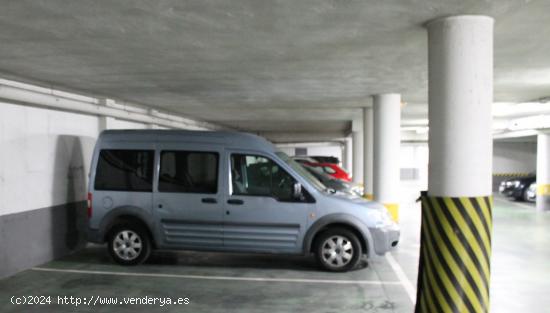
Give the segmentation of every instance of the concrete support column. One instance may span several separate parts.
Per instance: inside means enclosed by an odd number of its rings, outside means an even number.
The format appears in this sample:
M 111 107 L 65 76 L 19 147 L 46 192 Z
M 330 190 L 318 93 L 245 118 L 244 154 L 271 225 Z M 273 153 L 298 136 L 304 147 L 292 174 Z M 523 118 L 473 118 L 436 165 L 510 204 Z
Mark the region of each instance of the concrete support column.
M 344 169 L 349 173 L 352 173 L 352 146 L 351 139 L 346 137 L 343 143 L 344 144 L 343 151 L 343 155 L 342 160 Z
M 374 156 L 373 147 L 374 147 L 373 142 L 373 132 L 374 128 L 373 123 L 373 111 L 372 107 L 367 107 L 363 109 L 363 122 L 364 156 L 364 177 L 363 177 L 365 186 L 364 190 L 364 194 L 366 198 L 372 200 L 373 198 L 373 160 Z
M 429 42 L 429 156 L 430 163 L 428 195 L 457 197 L 470 196 L 491 196 L 492 162 L 492 122 L 491 109 L 493 93 L 493 21 L 490 17 L 476 16 L 458 16 L 435 20 L 428 24 Z
M 352 152 L 353 156 L 352 165 L 352 178 L 353 182 L 357 183 L 362 184 L 364 183 L 363 178 L 363 134 L 362 130 L 352 131 Z
M 550 210 L 550 133 L 542 133 L 538 135 L 537 144 L 537 189 L 536 206 L 538 211 L 546 211 Z
M 106 116 L 99 116 L 98 119 L 98 124 L 99 132 L 110 129 L 112 129 L 115 121 L 115 118 Z
M 491 107 L 493 100 L 493 19 L 485 16 L 454 16 L 434 20 L 428 23 L 429 105 L 429 170 L 428 193 L 422 195 L 422 224 L 421 255 L 418 279 L 419 283 L 416 312 L 489 312 L 490 258 L 491 253 L 492 163 L 492 127 Z
M 352 131 L 351 135 L 352 145 L 352 178 L 353 182 L 360 184 L 364 184 L 363 177 L 363 157 L 364 159 L 363 150 L 363 123 L 362 118 L 357 118 L 352 121 Z
M 382 94 L 373 96 L 373 126 L 374 130 L 373 135 L 373 188 L 374 200 L 385 205 L 395 221 L 398 221 L 400 168 L 400 158 L 399 154 L 400 146 L 400 116 L 401 96 L 398 94 Z

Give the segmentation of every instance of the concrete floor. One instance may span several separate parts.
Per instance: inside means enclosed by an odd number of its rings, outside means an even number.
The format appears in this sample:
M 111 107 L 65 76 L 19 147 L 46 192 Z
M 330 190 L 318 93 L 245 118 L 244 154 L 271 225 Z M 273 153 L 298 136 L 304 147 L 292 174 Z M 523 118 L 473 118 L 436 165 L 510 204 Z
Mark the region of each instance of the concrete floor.
M 410 298 L 414 295 L 418 257 L 419 206 L 413 202 L 417 192 L 405 192 L 403 198 L 402 218 L 403 238 L 399 247 L 391 255 L 371 261 L 368 266 L 348 273 L 337 274 L 320 271 L 312 258 L 182 252 L 157 252 L 147 264 L 135 267 L 122 267 L 111 264 L 103 246 L 91 246 L 83 251 L 0 281 L 0 312 L 111 312 L 113 305 L 24 305 L 14 305 L 10 303 L 11 296 L 46 295 L 57 301 L 57 296 L 92 297 L 188 297 L 191 304 L 160 307 L 156 305 L 117 305 L 116 310 L 122 312 L 158 311 L 167 312 L 353 312 L 413 312 L 414 306 Z M 550 297 L 546 296 L 550 286 L 550 214 L 537 214 L 532 204 L 516 203 L 496 197 L 494 215 L 494 248 L 492 268 L 492 312 L 515 312 L 529 308 L 530 313 L 545 312 L 550 305 Z

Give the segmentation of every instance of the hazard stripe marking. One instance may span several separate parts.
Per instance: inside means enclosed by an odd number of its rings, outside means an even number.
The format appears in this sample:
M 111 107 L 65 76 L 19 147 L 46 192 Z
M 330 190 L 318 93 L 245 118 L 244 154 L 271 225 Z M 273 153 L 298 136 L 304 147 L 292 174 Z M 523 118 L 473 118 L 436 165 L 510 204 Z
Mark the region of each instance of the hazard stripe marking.
M 417 301 L 415 313 L 436 312 L 484 313 L 489 312 L 489 294 L 492 218 L 493 197 L 429 197 L 424 192 L 421 197 L 422 205 L 422 216 L 421 239 L 419 273 L 417 291 Z

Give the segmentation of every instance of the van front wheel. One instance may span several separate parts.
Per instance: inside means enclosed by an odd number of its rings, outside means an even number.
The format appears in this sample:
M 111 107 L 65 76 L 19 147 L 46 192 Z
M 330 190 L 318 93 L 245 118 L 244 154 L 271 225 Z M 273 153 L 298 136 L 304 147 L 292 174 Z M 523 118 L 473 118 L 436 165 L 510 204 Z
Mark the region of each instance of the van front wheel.
M 353 269 L 357 264 L 362 254 L 360 241 L 354 233 L 346 229 L 340 228 L 332 228 L 334 229 L 329 229 L 320 234 L 316 241 L 315 250 L 317 259 L 321 266 L 330 271 L 339 272 L 344 272 Z
M 151 244 L 149 236 L 145 229 L 137 225 L 129 224 L 121 224 L 113 227 L 109 234 L 108 241 L 108 249 L 110 254 L 114 261 L 122 265 L 135 265 L 140 264 L 146 260 L 149 256 L 151 251 Z

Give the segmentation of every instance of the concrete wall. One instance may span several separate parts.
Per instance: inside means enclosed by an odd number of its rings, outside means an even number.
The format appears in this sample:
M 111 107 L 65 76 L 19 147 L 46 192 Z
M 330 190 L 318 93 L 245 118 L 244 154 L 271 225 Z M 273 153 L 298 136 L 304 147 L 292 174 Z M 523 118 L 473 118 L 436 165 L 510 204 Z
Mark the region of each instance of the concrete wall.
M 333 145 L 329 146 L 316 146 L 308 147 L 308 155 L 319 156 L 332 156 L 337 157 L 342 163 L 342 147 L 338 145 Z
M 418 184 L 419 188 L 425 189 L 427 188 L 428 166 L 428 147 L 427 143 L 402 143 L 400 147 L 400 181 Z
M 536 142 L 501 142 L 495 141 L 493 145 L 493 190 L 496 191 L 500 182 L 504 179 L 528 173 L 536 172 Z M 425 186 L 427 182 L 428 160 L 428 147 L 426 143 L 402 143 L 400 152 L 401 158 L 401 177 L 403 182 L 409 181 L 410 182 L 420 183 L 421 186 Z M 418 169 L 418 179 L 411 179 L 412 169 Z
M 0 103 L 0 140 L 1 144 L 0 157 L 0 215 L 17 213 L 50 206 L 85 200 L 86 192 L 87 175 L 91 154 L 99 131 L 97 117 L 76 114 L 3 103 Z
M 295 148 L 293 147 L 283 147 L 276 145 L 279 150 L 285 153 L 290 156 L 294 156 L 295 155 L 294 150 L 295 152 Z
M 103 105 L 95 106 L 90 103 L 101 102 L 97 99 L 0 79 L 3 87 L 17 88 L 18 101 L 0 100 L 0 278 L 5 277 L 64 255 L 84 246 L 87 223 L 86 210 L 86 200 L 89 168 L 95 142 L 100 132 L 105 129 L 135 129 L 175 127 L 189 129 L 218 129 L 219 126 L 161 112 L 144 116 L 148 110 L 121 105 L 109 100 L 110 106 Z M 66 107 L 57 107 L 59 103 L 72 103 L 81 113 L 62 111 Z M 111 116 L 123 116 L 140 122 L 131 122 L 118 119 Z M 97 112 L 113 115 L 102 117 L 91 115 Z M 24 105 L 19 103 L 31 103 L 36 106 Z M 156 122 L 164 127 L 147 123 Z M 82 103 L 73 102 L 84 99 Z
M 521 174 L 536 172 L 536 142 L 501 142 L 495 141 L 493 148 L 493 173 L 496 174 L 493 178 L 493 189 L 496 190 L 501 180 Z M 412 183 L 419 186 L 419 188 L 427 188 L 428 156 L 428 147 L 427 143 L 410 143 L 402 142 L 400 150 L 401 181 L 405 183 Z M 342 148 L 335 146 L 309 146 L 305 143 L 302 147 L 307 147 L 308 151 L 308 155 L 333 155 L 342 158 Z M 282 144 L 279 148 L 290 155 L 294 155 L 294 146 L 290 147 Z
M 89 116 L 4 103 L 0 103 L 0 245 L 2 249 L 0 264 L 0 277 L 6 276 L 26 268 L 42 263 L 69 252 L 83 245 L 84 241 L 82 230 L 86 212 L 85 206 L 87 178 L 91 155 L 98 132 L 98 117 Z
M 0 102 L 0 278 L 54 259 L 81 247 L 85 244 L 87 179 L 90 165 L 90 160 L 96 139 L 101 129 L 100 117 L 45 109 Z M 147 128 L 144 124 L 134 123 L 111 119 L 108 128 Z
M 294 144 L 290 146 L 284 144 L 280 145 L 276 145 L 280 150 L 284 152 L 290 156 L 295 156 L 295 148 L 303 148 L 307 149 L 307 156 L 333 156 L 338 158 L 342 163 L 343 153 L 343 148 L 341 145 L 332 143 L 321 144 L 317 143 L 313 144 L 308 144 L 306 143 L 301 145 L 299 144 Z
M 494 142 L 493 147 L 493 174 L 512 173 L 528 173 L 536 171 L 536 156 L 537 146 L 536 142 L 524 142 L 520 143 L 516 142 Z
M 501 142 L 495 141 L 493 145 L 493 192 L 497 191 L 499 185 L 502 180 L 514 177 L 536 172 L 536 162 L 537 146 L 536 142 Z

